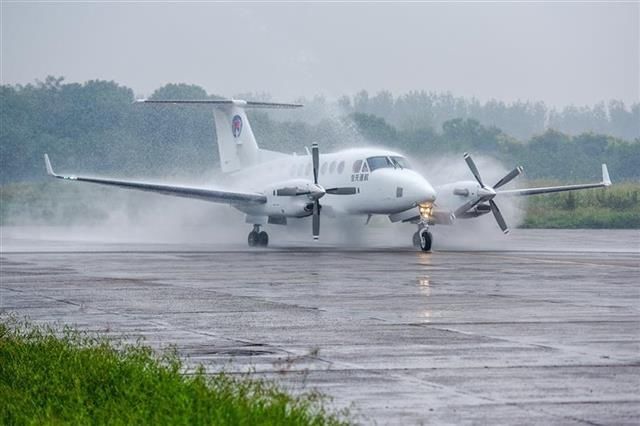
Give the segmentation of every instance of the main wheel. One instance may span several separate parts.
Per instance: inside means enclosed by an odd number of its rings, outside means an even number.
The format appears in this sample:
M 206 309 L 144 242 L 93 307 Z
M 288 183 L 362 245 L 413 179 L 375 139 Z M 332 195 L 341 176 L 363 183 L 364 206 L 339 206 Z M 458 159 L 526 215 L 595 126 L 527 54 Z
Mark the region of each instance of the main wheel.
M 268 245 L 269 239 L 268 235 L 265 231 L 261 231 L 258 235 L 258 244 L 263 247 L 265 247 Z
M 420 232 L 420 247 L 422 251 L 429 251 L 431 250 L 432 242 L 432 235 L 428 230 L 424 230 Z
M 253 247 L 259 244 L 259 233 L 255 231 L 251 231 L 248 236 L 248 245 L 251 247 Z
M 414 247 L 419 248 L 421 247 L 421 239 L 420 234 L 417 230 L 413 235 L 412 242 Z

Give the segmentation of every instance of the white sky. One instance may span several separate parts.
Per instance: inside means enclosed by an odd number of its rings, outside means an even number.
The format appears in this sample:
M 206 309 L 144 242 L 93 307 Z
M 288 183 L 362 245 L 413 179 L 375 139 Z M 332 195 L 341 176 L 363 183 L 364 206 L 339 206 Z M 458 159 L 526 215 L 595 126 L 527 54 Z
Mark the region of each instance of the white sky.
M 310 3 L 302 4 L 274 3 L 25 3 L 1 1 L 1 75 L 3 84 L 25 84 L 50 75 L 64 76 L 67 81 L 114 80 L 145 96 L 167 82 L 182 82 L 202 85 L 208 92 L 227 96 L 244 92 L 267 92 L 276 100 L 288 101 L 297 97 L 321 94 L 331 98 L 365 89 L 372 94 L 385 88 L 397 95 L 411 90 L 450 91 L 456 95 L 510 101 L 521 99 L 541 100 L 552 106 L 593 104 L 601 100 L 622 99 L 627 103 L 639 101 L 640 55 L 639 3 L 383 3 Z

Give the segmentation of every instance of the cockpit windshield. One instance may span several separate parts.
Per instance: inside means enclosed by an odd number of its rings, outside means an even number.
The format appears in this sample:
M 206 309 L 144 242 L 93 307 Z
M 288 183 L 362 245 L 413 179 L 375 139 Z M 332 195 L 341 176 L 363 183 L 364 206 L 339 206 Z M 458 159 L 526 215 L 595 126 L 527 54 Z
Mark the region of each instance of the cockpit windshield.
M 367 157 L 367 163 L 371 172 L 377 169 L 384 168 L 410 169 L 410 166 L 408 162 L 404 157 L 396 156 L 389 157 L 385 156 Z
M 392 155 L 391 160 L 396 168 L 397 167 L 404 169 L 411 169 L 411 167 L 406 158 L 398 156 L 393 156 Z
M 372 157 L 367 158 L 367 162 L 369 166 L 370 171 L 372 172 L 377 169 L 384 168 L 392 168 L 395 166 L 391 162 L 389 158 L 385 156 L 378 156 Z

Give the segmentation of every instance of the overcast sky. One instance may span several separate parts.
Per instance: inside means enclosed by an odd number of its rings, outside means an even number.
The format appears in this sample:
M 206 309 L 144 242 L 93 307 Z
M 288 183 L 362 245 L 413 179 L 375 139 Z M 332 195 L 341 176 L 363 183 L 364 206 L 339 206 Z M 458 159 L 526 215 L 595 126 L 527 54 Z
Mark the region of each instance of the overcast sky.
M 11 3 L 1 2 L 2 20 L 1 70 L 3 84 L 28 83 L 49 75 L 64 76 L 67 81 L 112 80 L 135 89 L 136 94 L 146 95 L 167 82 L 183 82 L 201 85 L 209 92 L 228 96 L 244 92 L 265 92 L 282 101 L 319 94 L 332 98 L 366 89 L 371 93 L 386 89 L 397 95 L 411 90 L 450 91 L 456 95 L 510 101 L 521 99 L 541 100 L 553 106 L 592 104 L 602 100 L 621 99 L 628 103 L 639 101 L 640 55 L 639 3 L 492 3 L 480 4 L 458 3 L 351 3 L 347 4 L 167 3 Z

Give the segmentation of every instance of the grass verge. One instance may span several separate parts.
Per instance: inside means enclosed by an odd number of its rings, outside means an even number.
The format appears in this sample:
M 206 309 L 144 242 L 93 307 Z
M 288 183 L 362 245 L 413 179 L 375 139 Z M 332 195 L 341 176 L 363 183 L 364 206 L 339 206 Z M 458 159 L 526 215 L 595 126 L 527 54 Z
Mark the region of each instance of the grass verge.
M 330 414 L 323 405 L 326 398 L 316 393 L 292 396 L 266 381 L 252 379 L 247 376 L 240 378 L 221 373 L 209 377 L 201 366 L 192 374 L 184 374 L 185 367 L 174 349 L 159 354 L 141 343 L 131 345 L 78 331 L 71 328 L 55 329 L 18 321 L 11 317 L 0 316 L 0 424 L 143 424 L 272 425 L 333 425 L 348 424 L 342 417 L 347 414 Z
M 640 229 L 640 183 L 633 182 L 617 183 L 606 189 L 594 189 L 529 197 L 526 215 L 522 228 L 553 228 L 576 229 L 580 228 L 591 229 L 597 228 L 618 229 Z M 538 186 L 546 186 L 542 184 Z

